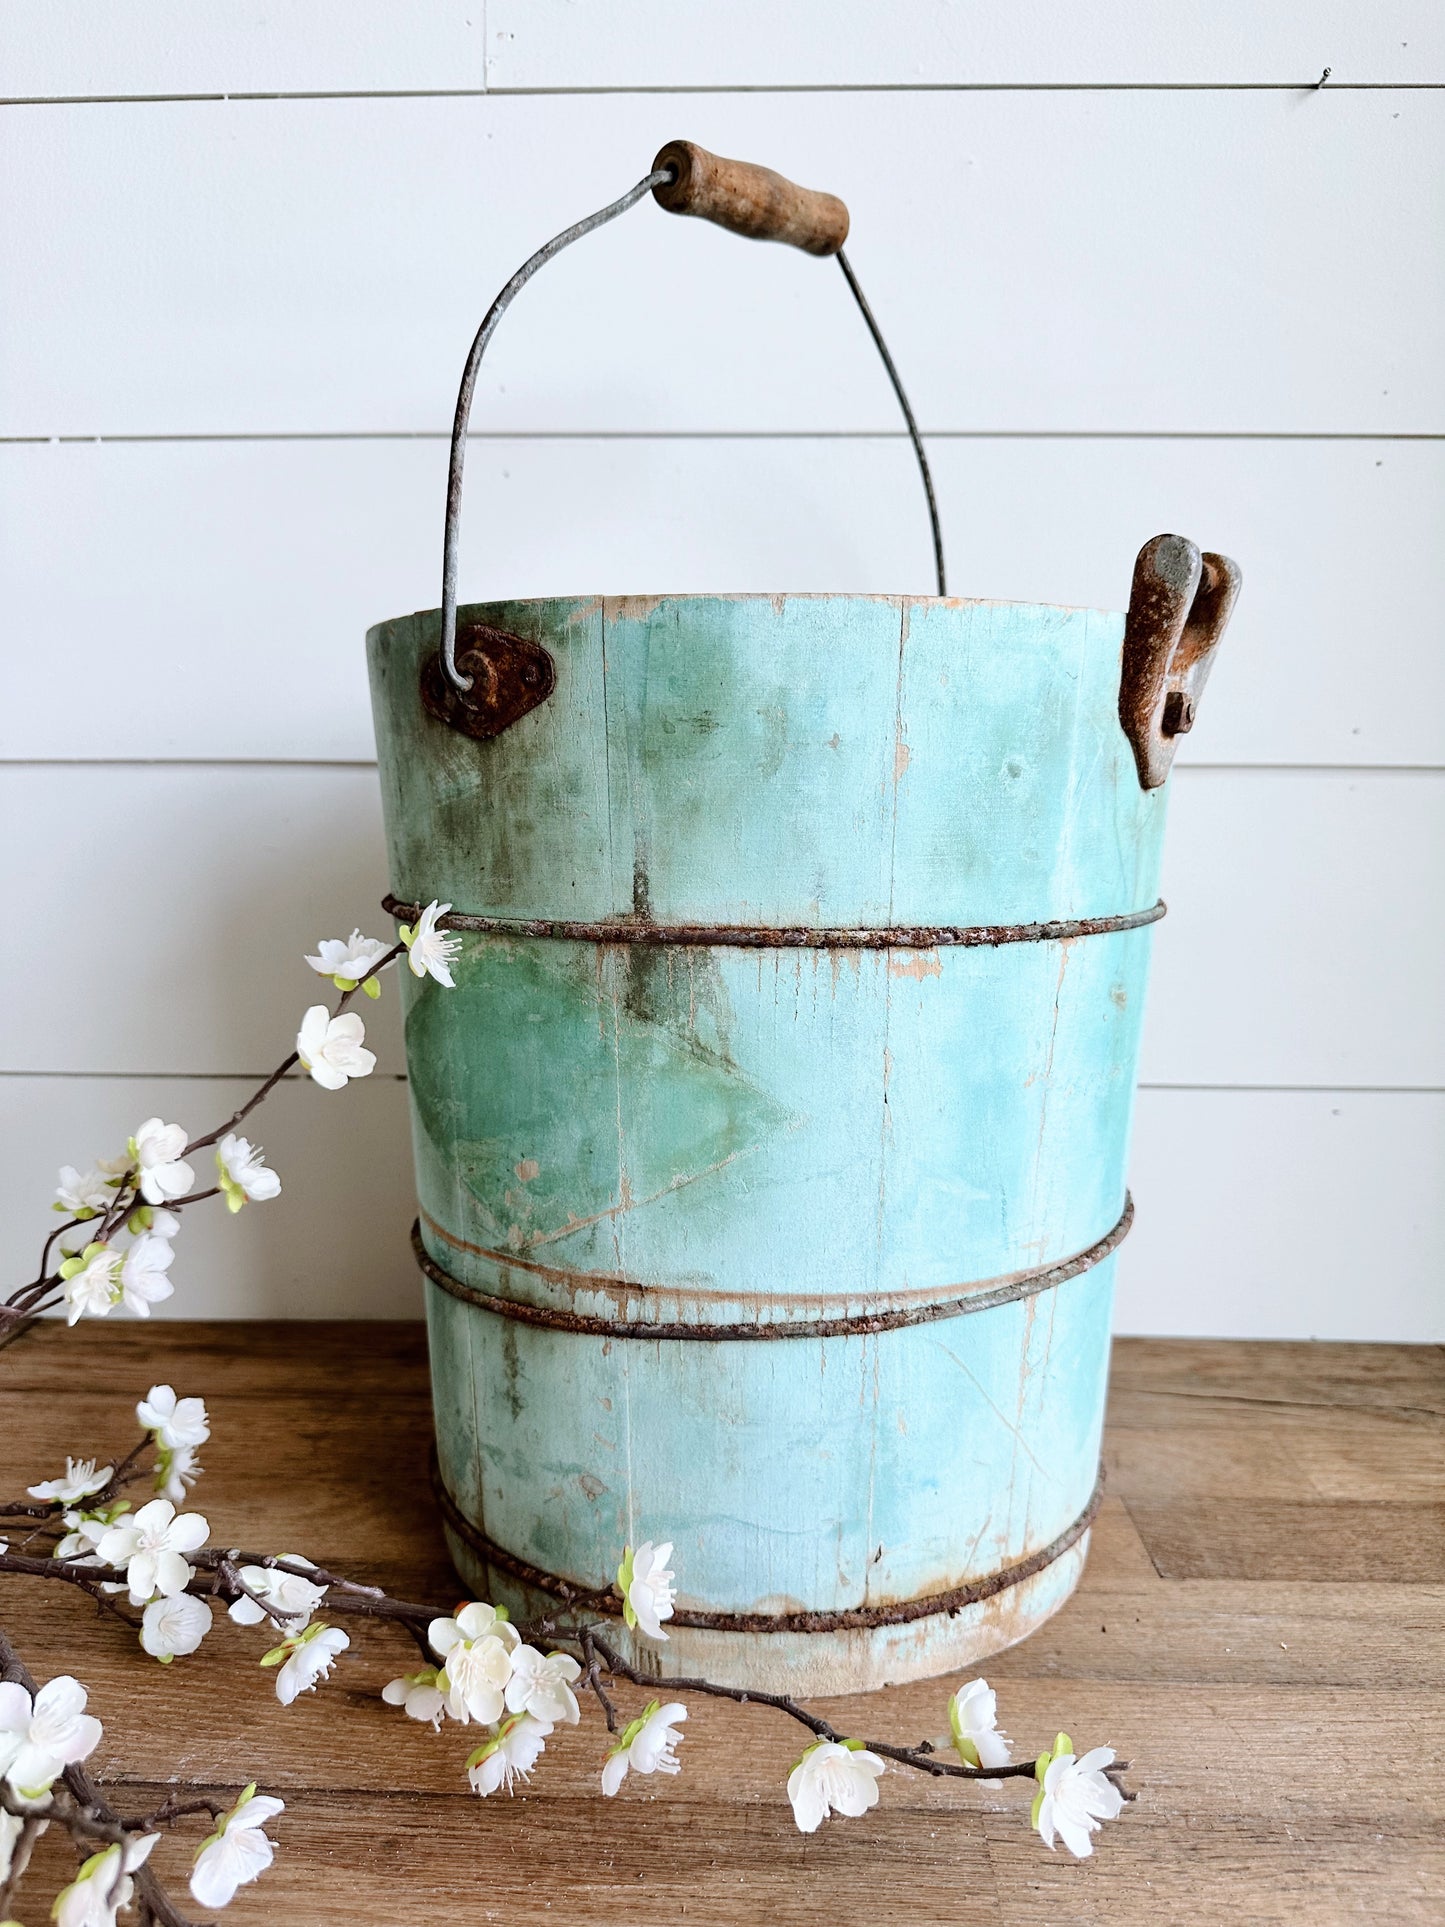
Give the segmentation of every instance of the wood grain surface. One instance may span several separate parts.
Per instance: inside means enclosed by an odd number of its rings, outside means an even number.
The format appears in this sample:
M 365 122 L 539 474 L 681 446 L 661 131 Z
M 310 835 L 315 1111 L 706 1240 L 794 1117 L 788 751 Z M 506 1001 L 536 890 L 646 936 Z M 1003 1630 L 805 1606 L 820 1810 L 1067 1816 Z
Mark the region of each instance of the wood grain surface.
M 234 1918 L 427 1927 L 486 1921 L 628 1927 L 644 1922 L 813 1924 L 866 1908 L 872 1922 L 1039 1923 L 1437 1921 L 1445 1878 L 1445 1802 L 1430 1761 L 1445 1700 L 1445 1356 L 1438 1348 L 1127 1340 L 1116 1347 L 1106 1453 L 1110 1481 L 1081 1591 L 1038 1636 L 987 1665 L 1018 1748 L 1040 1745 L 1059 1726 L 1130 1757 L 1139 1797 L 1084 1864 L 1047 1851 L 1028 1830 L 1024 1784 L 981 1795 L 889 1774 L 876 1812 L 805 1837 L 795 1832 L 781 1786 L 798 1742 L 765 1712 L 692 1704 L 680 1778 L 603 1801 L 595 1788 L 602 1747 L 595 1722 L 566 1737 L 524 1794 L 480 1803 L 465 1789 L 463 1735 L 434 1736 L 377 1705 L 379 1686 L 411 1661 L 396 1634 L 360 1633 L 329 1684 L 284 1712 L 249 1656 L 255 1636 L 220 1630 L 200 1655 L 163 1670 L 145 1663 L 116 1625 L 95 1625 L 89 1603 L 8 1580 L 0 1613 L 38 1675 L 75 1668 L 107 1728 L 97 1765 L 124 1807 L 145 1806 L 152 1790 L 233 1787 L 254 1776 L 287 1801 L 275 1869 L 237 1902 Z M 420 1326 L 177 1324 L 39 1332 L 6 1354 L 0 1374 L 0 1492 L 17 1491 L 69 1452 L 130 1444 L 130 1402 L 157 1378 L 208 1397 L 215 1428 L 197 1498 L 217 1541 L 295 1549 L 411 1595 L 448 1600 L 456 1589 L 424 1491 L 430 1410 Z M 945 1682 L 829 1705 L 835 1723 L 908 1739 L 941 1730 Z M 63 1876 L 60 1845 L 45 1840 L 35 1891 Z M 157 1864 L 180 1884 L 187 1853 L 180 1841 L 162 1843 Z

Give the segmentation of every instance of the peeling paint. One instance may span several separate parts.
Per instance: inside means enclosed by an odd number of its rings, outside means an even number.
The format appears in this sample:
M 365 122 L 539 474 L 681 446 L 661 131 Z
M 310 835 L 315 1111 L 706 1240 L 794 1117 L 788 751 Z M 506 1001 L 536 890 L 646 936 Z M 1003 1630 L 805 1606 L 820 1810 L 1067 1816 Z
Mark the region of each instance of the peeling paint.
M 603 598 L 603 608 L 605 619 L 611 621 L 644 621 L 653 616 L 668 598 L 661 595 L 630 595 Z
M 942 968 L 940 958 L 936 952 L 893 952 L 889 954 L 889 971 L 892 976 L 922 982 L 925 978 L 940 978 Z

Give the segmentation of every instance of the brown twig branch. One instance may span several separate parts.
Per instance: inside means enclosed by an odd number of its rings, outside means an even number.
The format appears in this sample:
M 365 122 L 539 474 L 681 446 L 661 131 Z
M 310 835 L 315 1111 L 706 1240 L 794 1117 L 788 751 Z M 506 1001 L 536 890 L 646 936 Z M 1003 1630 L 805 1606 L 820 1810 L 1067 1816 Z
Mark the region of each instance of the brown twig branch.
M 724 1686 L 700 1677 L 675 1677 L 661 1681 L 626 1662 L 595 1627 L 586 1629 L 588 1641 L 601 1657 L 609 1673 L 654 1692 L 661 1684 L 670 1692 L 692 1692 L 728 1700 L 741 1705 L 764 1705 L 798 1722 L 820 1740 L 837 1742 L 846 1737 L 827 1721 L 811 1713 L 789 1696 Z M 1030 1761 L 995 1768 L 969 1767 L 939 1758 L 926 1743 L 911 1749 L 866 1739 L 862 1745 L 881 1756 L 931 1776 L 979 1780 L 1033 1777 L 1035 1765 Z
M 584 1658 L 584 1682 L 598 1700 L 603 1712 L 609 1733 L 614 1734 L 618 1732 L 620 1723 L 615 1704 L 602 1685 L 600 1676 L 602 1663 L 599 1657 L 592 1629 L 584 1627 L 579 1636 Z

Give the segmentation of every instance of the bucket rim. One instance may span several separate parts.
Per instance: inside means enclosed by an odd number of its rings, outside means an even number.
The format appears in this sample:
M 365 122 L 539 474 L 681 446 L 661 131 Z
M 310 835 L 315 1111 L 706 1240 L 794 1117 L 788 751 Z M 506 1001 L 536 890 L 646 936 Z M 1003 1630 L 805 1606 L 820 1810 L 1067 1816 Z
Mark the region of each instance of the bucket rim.
M 458 613 L 506 608 L 539 610 L 572 604 L 574 615 L 599 612 L 624 619 L 644 620 L 665 604 L 728 603 L 771 603 L 778 614 L 786 602 L 837 602 L 890 605 L 898 608 L 951 609 L 991 608 L 1047 614 L 1094 615 L 1124 622 L 1126 611 L 1089 604 L 1074 605 L 1035 599 L 953 595 L 943 596 L 906 592 L 784 591 L 684 591 L 633 593 L 572 592 L 546 596 L 502 596 L 458 602 Z M 440 619 L 441 609 L 435 606 L 379 619 L 366 633 L 372 634 L 401 621 Z

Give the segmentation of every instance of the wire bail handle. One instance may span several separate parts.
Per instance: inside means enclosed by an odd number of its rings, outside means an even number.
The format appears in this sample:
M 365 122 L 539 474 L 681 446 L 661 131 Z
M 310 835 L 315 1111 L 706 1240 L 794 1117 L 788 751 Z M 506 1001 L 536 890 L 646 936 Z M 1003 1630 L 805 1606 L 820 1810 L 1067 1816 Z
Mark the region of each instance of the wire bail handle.
M 663 146 L 647 175 L 619 199 L 556 235 L 524 263 L 502 289 L 483 320 L 469 351 L 459 390 L 451 437 L 444 538 L 440 648 L 423 671 L 423 696 L 430 711 L 466 733 L 483 738 L 495 735 L 548 696 L 555 680 L 551 658 L 539 645 L 488 630 L 467 653 L 467 668 L 458 663 L 456 634 L 460 520 L 466 437 L 480 362 L 503 314 L 528 279 L 566 247 L 621 215 L 650 193 L 665 211 L 707 219 L 747 238 L 780 241 L 817 256 L 835 255 L 880 355 L 900 405 L 924 485 L 932 535 L 939 596 L 947 593 L 942 541 L 932 480 L 916 422 L 887 346 L 842 248 L 850 227 L 847 207 L 837 196 L 801 187 L 765 167 L 717 156 L 691 142 L 678 140 Z

